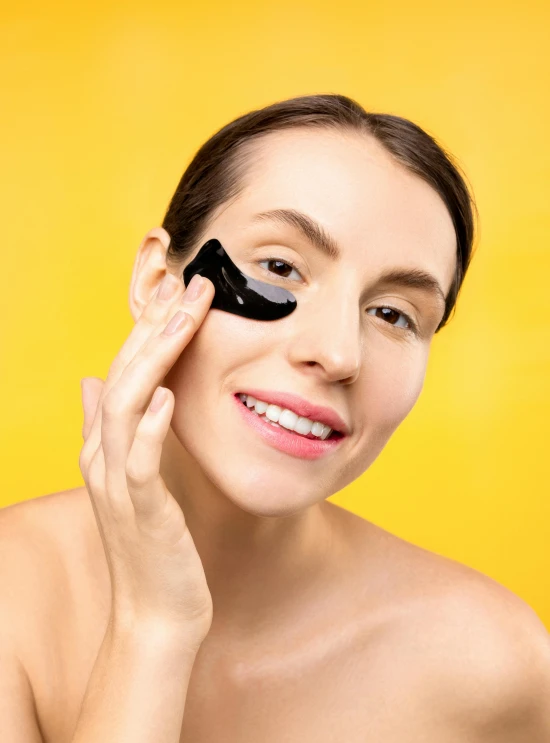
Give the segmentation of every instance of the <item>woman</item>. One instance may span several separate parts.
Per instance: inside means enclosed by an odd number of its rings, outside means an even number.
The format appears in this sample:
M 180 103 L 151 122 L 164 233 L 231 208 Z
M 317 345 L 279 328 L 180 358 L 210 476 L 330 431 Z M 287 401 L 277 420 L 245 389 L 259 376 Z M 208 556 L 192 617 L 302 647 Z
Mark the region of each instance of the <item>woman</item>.
M 416 547 L 325 500 L 365 472 L 414 405 L 422 389 L 430 343 L 449 318 L 470 261 L 474 231 L 471 198 L 457 168 L 429 135 L 403 118 L 369 114 L 347 97 L 326 95 L 292 99 L 243 116 L 222 129 L 201 148 L 183 176 L 161 226 L 148 231 L 138 250 L 131 281 L 130 306 L 136 323 L 105 379 L 83 379 L 84 441 L 79 463 L 87 486 L 12 506 L 2 511 L 2 639 L 0 739 L 16 743 L 163 743 L 215 741 L 468 742 L 550 741 L 550 651 L 547 633 L 530 608 L 500 585 L 470 569 Z M 184 294 L 183 273 L 209 240 L 216 239 L 243 276 L 291 292 L 295 309 L 273 322 L 211 307 L 217 290 L 212 280 L 193 278 Z

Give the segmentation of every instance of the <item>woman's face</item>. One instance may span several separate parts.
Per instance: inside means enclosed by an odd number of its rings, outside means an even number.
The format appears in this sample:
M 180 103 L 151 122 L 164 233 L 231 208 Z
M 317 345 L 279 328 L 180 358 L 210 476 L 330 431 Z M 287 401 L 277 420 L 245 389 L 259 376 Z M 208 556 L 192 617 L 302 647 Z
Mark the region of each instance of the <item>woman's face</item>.
M 418 399 L 423 383 L 431 340 L 444 312 L 444 299 L 432 290 L 381 278 L 390 271 L 421 271 L 431 275 L 446 296 L 455 270 L 456 241 L 452 221 L 442 200 L 430 186 L 398 164 L 372 137 L 305 129 L 270 134 L 255 144 L 242 193 L 216 213 L 203 239 L 217 238 L 240 269 L 247 275 L 288 289 L 297 300 L 297 308 L 285 318 L 269 322 L 249 319 L 213 309 L 164 381 L 176 397 L 171 429 L 188 454 L 184 468 L 197 467 L 227 497 L 244 510 L 257 515 L 288 515 L 325 499 L 351 482 L 369 467 Z M 332 408 L 346 423 L 350 433 L 322 456 L 312 459 L 285 453 L 268 442 L 243 416 L 234 395 L 257 389 L 295 394 L 310 402 Z M 294 210 L 316 222 L 338 247 L 337 259 L 322 251 L 299 228 L 280 217 L 258 216 L 276 210 Z M 180 271 L 199 251 L 199 244 Z

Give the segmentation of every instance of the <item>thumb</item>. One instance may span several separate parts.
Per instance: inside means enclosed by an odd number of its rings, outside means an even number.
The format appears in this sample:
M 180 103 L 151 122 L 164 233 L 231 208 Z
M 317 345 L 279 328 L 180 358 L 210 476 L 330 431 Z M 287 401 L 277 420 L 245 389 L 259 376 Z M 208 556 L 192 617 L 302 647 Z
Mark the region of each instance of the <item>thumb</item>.
M 86 440 L 88 436 L 94 419 L 104 383 L 102 379 L 95 377 L 86 377 L 81 380 L 81 397 L 84 417 L 82 431 L 83 440 Z

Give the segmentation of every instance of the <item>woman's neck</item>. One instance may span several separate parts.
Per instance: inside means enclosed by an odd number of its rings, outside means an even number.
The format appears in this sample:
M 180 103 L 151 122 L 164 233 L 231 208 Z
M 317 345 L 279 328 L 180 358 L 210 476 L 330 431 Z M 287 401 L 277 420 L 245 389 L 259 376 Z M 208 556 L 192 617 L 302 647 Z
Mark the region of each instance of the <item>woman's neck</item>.
M 204 568 L 214 607 L 213 629 L 223 628 L 223 633 L 238 639 L 256 637 L 260 628 L 269 634 L 273 626 L 291 622 L 303 611 L 311 610 L 316 598 L 322 598 L 345 568 L 342 561 L 348 559 L 333 524 L 331 504 L 323 501 L 295 514 L 282 517 L 257 516 L 243 510 L 209 480 L 202 470 L 181 445 L 171 427 L 163 447 L 160 472 L 168 488 L 181 507 Z

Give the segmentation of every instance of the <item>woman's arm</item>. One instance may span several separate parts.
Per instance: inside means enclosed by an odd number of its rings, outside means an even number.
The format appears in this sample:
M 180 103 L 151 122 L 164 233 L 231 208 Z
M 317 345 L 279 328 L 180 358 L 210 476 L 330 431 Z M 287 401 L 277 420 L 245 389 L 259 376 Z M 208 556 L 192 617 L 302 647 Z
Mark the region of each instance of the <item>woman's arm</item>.
M 26 673 L 14 649 L 13 649 L 3 636 L 0 640 L 0 740 L 12 743 L 43 743 L 36 712 L 32 690 Z
M 205 279 L 194 276 L 186 290 L 179 278 L 168 273 L 162 288 L 172 289 L 167 296 L 161 291 L 148 301 L 128 338 L 112 364 L 105 382 L 96 379 L 92 385 L 83 383 L 84 441 L 79 460 L 104 547 L 111 580 L 111 613 L 107 630 L 91 674 L 72 743 L 178 743 L 188 685 L 196 654 L 212 623 L 212 602 L 204 570 L 181 508 L 159 475 L 162 446 L 170 426 L 175 400 L 171 389 L 158 387 L 204 320 L 214 294 L 214 286 Z
M 116 628 L 110 622 L 89 680 L 72 743 L 179 743 L 188 685 L 197 650 L 185 637 L 160 624 L 138 625 L 134 627 Z

